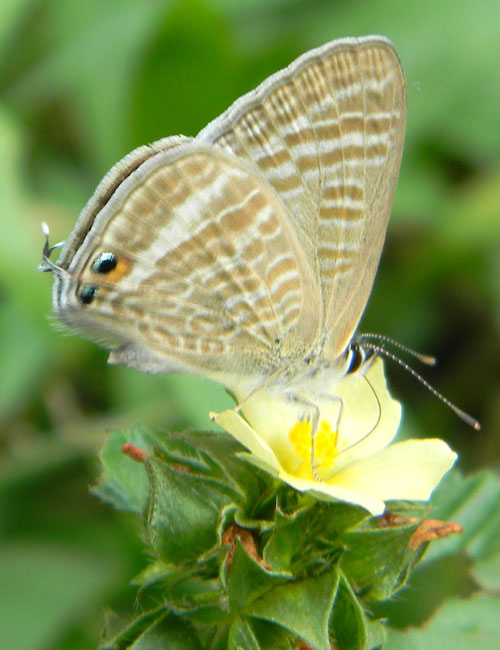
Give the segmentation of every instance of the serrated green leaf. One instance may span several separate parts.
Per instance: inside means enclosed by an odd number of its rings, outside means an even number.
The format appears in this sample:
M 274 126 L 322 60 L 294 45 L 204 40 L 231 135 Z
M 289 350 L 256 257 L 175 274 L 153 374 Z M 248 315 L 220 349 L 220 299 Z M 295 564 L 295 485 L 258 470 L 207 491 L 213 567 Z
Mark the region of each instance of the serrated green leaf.
M 132 512 L 142 514 L 148 497 L 149 489 L 149 482 L 145 466 L 124 454 L 121 450 L 124 443 L 130 443 L 145 451 L 151 451 L 153 446 L 153 440 L 147 432 L 137 425 L 128 433 L 117 431 L 110 434 L 100 454 L 100 458 L 102 465 L 102 472 L 98 485 L 91 489 L 94 494 L 105 501 L 113 504 L 115 508 Z
M 108 631 L 107 639 L 100 644 L 99 650 L 127 650 L 137 640 L 151 628 L 159 622 L 168 614 L 163 606 L 144 612 L 126 625 L 118 632 L 112 635 Z
M 134 584 L 140 586 L 143 590 L 149 587 L 149 593 L 162 598 L 165 608 L 176 614 L 185 616 L 192 622 L 207 625 L 219 625 L 228 621 L 228 614 L 227 599 L 221 587 L 219 579 L 204 577 L 209 571 L 204 563 L 198 566 L 198 573 L 193 572 L 192 566 L 184 567 L 185 566 L 167 565 L 161 562 L 155 562 L 146 569 L 134 580 Z
M 144 588 L 154 585 L 170 577 L 172 573 L 176 574 L 181 570 L 171 564 L 167 564 L 161 560 L 153 562 L 146 567 L 136 576 L 132 582 L 132 585 Z
M 129 624 L 116 635 L 100 645 L 99 650 L 162 650 L 166 648 L 170 650 L 202 650 L 202 646 L 192 626 L 186 621 L 166 611 L 163 606 L 143 613 Z
M 367 625 L 367 621 L 360 603 L 344 575 L 340 572 L 338 586 L 330 622 L 330 626 L 335 643 L 338 650 L 365 650 L 368 636 Z
M 195 633 L 188 623 L 179 618 L 170 615 L 163 618 L 145 631 L 134 643 L 127 647 L 127 650 L 163 650 L 168 648 L 168 650 L 203 650 L 201 645 Z
M 296 511 L 291 515 L 285 515 L 277 507 L 275 515 L 275 523 L 270 537 L 265 547 L 263 555 L 265 561 L 271 565 L 275 570 L 282 571 L 290 571 L 293 559 L 304 547 L 304 542 L 311 538 L 311 534 L 308 524 L 311 518 L 311 508 L 306 508 Z
M 328 562 L 332 564 L 336 563 L 343 548 L 342 533 L 350 529 L 369 517 L 364 509 L 342 504 L 325 504 L 311 499 L 307 505 L 289 513 L 276 509 L 274 525 L 269 539 L 264 550 L 264 559 L 277 570 L 288 571 L 292 570 L 296 571 L 309 562 Z
M 151 487 L 146 524 L 149 538 L 156 554 L 167 563 L 185 563 L 213 548 L 218 541 L 218 524 L 221 517 L 221 510 L 233 501 L 233 494 L 219 482 L 207 477 L 172 466 L 157 453 L 147 458 L 145 464 L 147 469 Z
M 299 638 L 307 642 L 319 650 L 331 650 L 328 638 L 328 624 L 338 584 L 338 574 L 335 570 L 325 574 L 277 586 L 254 601 L 246 610 L 248 615 L 278 624 L 292 632 Z
M 156 434 L 156 440 L 158 445 L 172 461 L 186 464 L 193 469 L 203 473 L 209 474 L 212 479 L 221 481 L 227 488 L 232 489 L 236 502 L 253 504 L 261 494 L 267 477 L 245 462 L 237 458 L 237 453 L 243 448 L 232 437 L 225 433 L 191 431 L 179 433 Z
M 234 613 L 246 613 L 251 603 L 275 586 L 290 580 L 290 576 L 277 573 L 272 573 L 266 570 L 248 554 L 240 539 L 237 539 L 231 564 L 227 571 L 227 591 L 229 599 L 230 611 Z
M 188 568 L 183 575 L 180 569 L 177 576 L 173 575 L 168 577 L 163 584 L 158 584 L 154 592 L 158 596 L 163 599 L 165 607 L 177 615 L 182 616 L 193 623 L 212 627 L 229 624 L 231 618 L 229 612 L 227 596 L 221 586 L 219 579 L 206 577 L 203 576 L 204 571 L 198 566 L 198 574 L 193 573 L 191 566 L 191 576 Z
M 500 647 L 500 597 L 479 596 L 468 600 L 452 600 L 445 604 L 435 617 L 422 628 L 402 632 L 390 630 L 388 636 L 387 650 L 428 650 L 432 648 L 443 650 L 490 650 Z
M 377 600 L 389 598 L 405 581 L 408 564 L 415 558 L 415 553 L 408 551 L 408 544 L 418 524 L 413 525 L 355 531 L 346 533 L 342 539 L 346 545 L 346 549 L 342 558 L 341 566 L 344 573 L 355 586 L 357 590 L 362 590 L 365 598 L 369 600 Z

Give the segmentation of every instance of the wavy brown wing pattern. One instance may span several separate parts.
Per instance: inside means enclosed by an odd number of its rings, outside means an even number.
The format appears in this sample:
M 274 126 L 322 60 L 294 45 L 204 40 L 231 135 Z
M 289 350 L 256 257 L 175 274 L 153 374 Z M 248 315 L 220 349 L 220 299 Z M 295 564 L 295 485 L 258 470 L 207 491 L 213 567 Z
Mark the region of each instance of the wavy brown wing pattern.
M 121 183 L 109 201 L 96 217 L 68 267 L 77 284 L 76 295 L 86 295 L 91 287 L 91 300 L 74 300 L 75 282 L 71 280 L 64 291 L 54 289 L 55 308 L 68 325 L 124 345 L 109 357 L 113 363 L 123 363 L 145 371 L 161 372 L 183 370 L 217 378 L 217 373 L 248 372 L 263 375 L 277 364 L 276 349 L 290 330 L 299 329 L 303 335 L 303 347 L 293 351 L 302 358 L 307 345 L 317 337 L 321 315 L 319 293 L 313 276 L 282 204 L 271 187 L 236 158 L 212 147 L 204 147 L 195 142 L 186 142 L 151 157 Z M 115 267 L 103 273 L 99 262 L 111 255 L 116 259 Z M 317 306 L 316 314 L 305 306 L 305 296 Z
M 193 139 L 176 135 L 130 153 L 107 174 L 81 215 L 55 266 L 53 309 L 67 326 L 77 328 L 116 348 L 109 359 L 148 372 L 190 371 L 230 384 L 229 375 L 249 374 L 259 380 L 285 368 L 305 372 L 304 359 L 334 363 L 350 342 L 369 295 L 380 256 L 400 162 L 404 130 L 405 90 L 400 64 L 390 42 L 378 37 L 338 40 L 307 53 L 243 97 Z
M 324 344 L 323 355 L 333 361 L 343 352 L 353 336 L 369 296 L 378 265 L 392 204 L 403 148 L 406 101 L 404 77 L 398 57 L 391 43 L 381 36 L 335 41 L 305 54 L 283 71 L 271 77 L 253 92 L 243 97 L 201 132 L 198 138 L 211 141 L 244 159 L 258 169 L 279 195 L 321 289 L 323 314 L 319 346 Z

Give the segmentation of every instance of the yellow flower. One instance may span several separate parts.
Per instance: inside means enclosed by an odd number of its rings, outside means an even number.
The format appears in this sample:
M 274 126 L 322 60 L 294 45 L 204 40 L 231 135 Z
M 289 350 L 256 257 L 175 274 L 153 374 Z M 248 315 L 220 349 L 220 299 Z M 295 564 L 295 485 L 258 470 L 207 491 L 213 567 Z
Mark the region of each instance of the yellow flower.
M 252 462 L 299 490 L 314 493 L 318 498 L 338 500 L 360 505 L 374 515 L 383 514 L 387 500 L 409 500 L 426 501 L 443 476 L 453 465 L 457 456 L 444 441 L 437 439 L 407 440 L 391 444 L 397 432 L 401 416 L 401 406 L 388 392 L 381 359 L 377 358 L 363 376 L 354 374 L 344 378 L 330 387 L 325 385 L 321 390 L 300 389 L 293 400 L 276 387 L 259 389 L 242 405 L 243 417 L 233 409 L 210 416 L 250 451 L 245 456 Z M 312 435 L 312 422 L 317 422 L 314 440 Z

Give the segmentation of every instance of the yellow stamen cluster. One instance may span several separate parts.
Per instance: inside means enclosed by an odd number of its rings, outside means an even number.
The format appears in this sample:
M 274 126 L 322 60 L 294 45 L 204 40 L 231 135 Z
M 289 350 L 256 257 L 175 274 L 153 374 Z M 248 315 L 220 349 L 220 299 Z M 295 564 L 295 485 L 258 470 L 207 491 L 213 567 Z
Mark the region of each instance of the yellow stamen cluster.
M 337 431 L 331 429 L 331 425 L 326 420 L 322 420 L 314 437 L 314 448 L 315 464 L 316 468 L 322 468 L 326 469 L 330 466 L 338 452 L 337 449 Z M 312 447 L 311 424 L 308 420 L 300 420 L 291 429 L 289 433 L 289 440 L 298 455 L 302 460 L 302 467 L 311 471 L 311 457 Z

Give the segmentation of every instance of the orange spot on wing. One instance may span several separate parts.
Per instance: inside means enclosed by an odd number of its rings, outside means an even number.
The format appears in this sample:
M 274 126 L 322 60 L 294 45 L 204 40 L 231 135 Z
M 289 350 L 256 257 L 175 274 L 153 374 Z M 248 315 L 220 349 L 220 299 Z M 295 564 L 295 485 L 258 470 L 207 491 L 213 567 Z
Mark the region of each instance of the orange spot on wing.
M 132 265 L 130 260 L 122 256 L 117 257 L 117 263 L 116 267 L 105 275 L 106 280 L 113 282 L 117 282 L 130 272 Z

